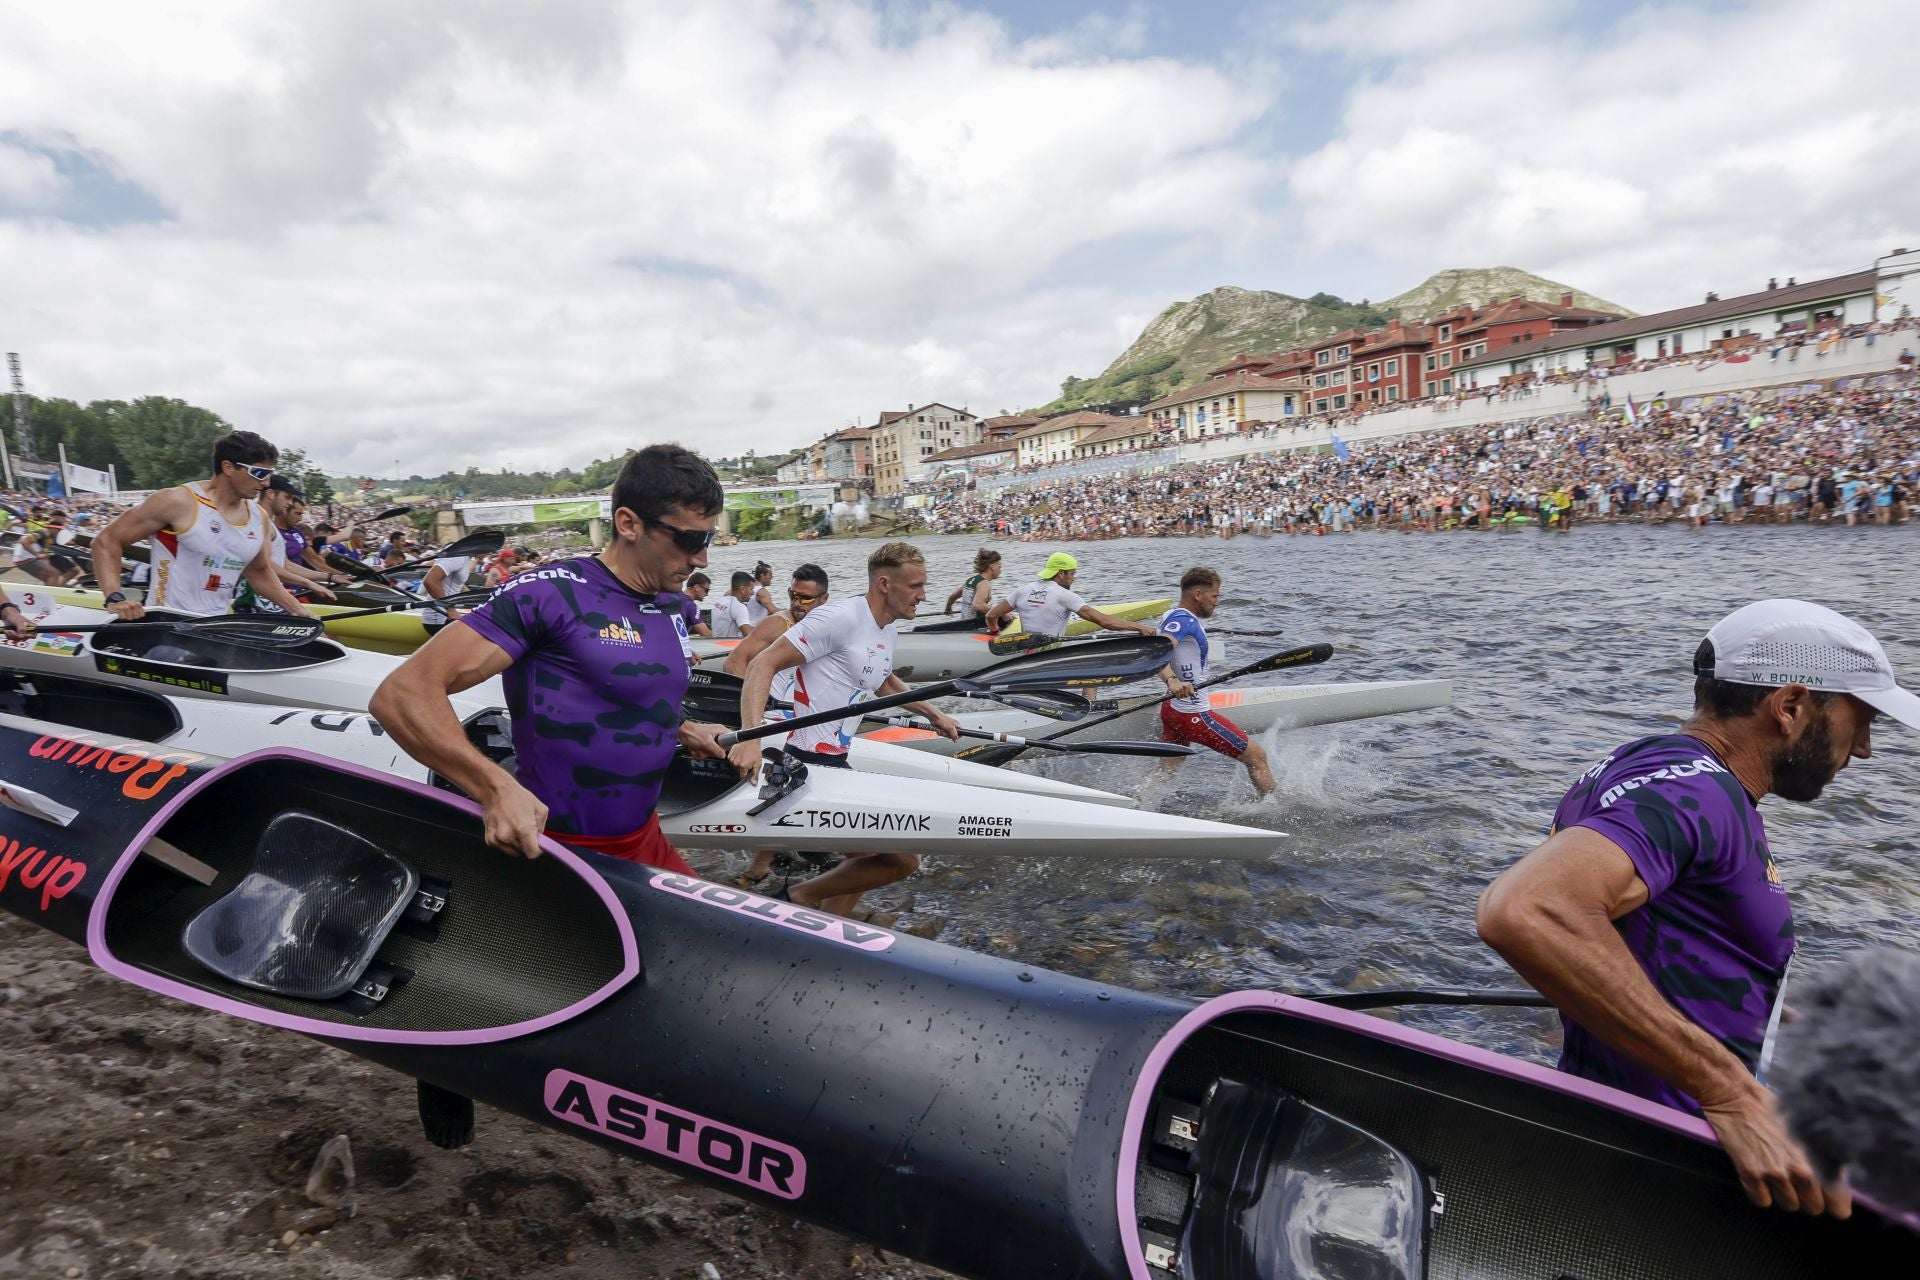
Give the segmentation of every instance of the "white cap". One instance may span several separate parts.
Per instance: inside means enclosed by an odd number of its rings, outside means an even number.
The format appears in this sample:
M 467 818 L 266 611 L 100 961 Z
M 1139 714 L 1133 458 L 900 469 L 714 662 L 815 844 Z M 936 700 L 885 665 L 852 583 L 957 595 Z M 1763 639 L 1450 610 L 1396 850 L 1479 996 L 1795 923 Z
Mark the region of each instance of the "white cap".
M 1732 683 L 1767 686 L 1803 685 L 1817 692 L 1847 692 L 1910 727 L 1920 728 L 1920 697 L 1899 687 L 1884 648 L 1865 628 L 1829 608 L 1801 600 L 1775 599 L 1752 603 L 1731 613 L 1712 628 L 1706 638 L 1714 645 L 1713 677 Z

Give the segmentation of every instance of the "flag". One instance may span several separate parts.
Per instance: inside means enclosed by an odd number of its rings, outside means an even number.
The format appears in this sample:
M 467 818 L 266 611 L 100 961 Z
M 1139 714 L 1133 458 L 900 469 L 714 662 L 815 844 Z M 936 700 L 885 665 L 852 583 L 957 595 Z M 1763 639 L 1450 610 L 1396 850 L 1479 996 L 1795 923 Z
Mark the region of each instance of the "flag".
M 1343 462 L 1349 459 L 1349 449 L 1345 442 L 1337 435 L 1330 431 L 1329 435 L 1336 457 Z
M 1624 425 L 1633 426 L 1640 416 L 1630 393 L 1626 396 L 1626 406 L 1624 418 Z
M 57 469 L 47 477 L 45 492 L 47 497 L 52 498 L 65 497 L 67 492 L 59 471 Z

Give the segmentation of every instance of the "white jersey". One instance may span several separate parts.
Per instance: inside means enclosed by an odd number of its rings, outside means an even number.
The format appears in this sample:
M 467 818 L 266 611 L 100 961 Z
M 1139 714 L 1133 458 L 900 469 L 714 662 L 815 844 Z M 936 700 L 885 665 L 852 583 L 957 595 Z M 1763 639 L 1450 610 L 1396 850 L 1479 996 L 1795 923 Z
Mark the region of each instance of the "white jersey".
M 1210 651 L 1209 639 L 1199 618 L 1187 609 L 1176 607 L 1162 618 L 1158 633 L 1174 641 L 1169 663 L 1175 676 L 1197 687 L 1207 679 Z M 1174 698 L 1170 704 L 1175 711 L 1188 714 L 1200 714 L 1209 711 L 1210 705 L 1208 694 L 1198 693 L 1194 698 Z
M 1019 617 L 1023 631 L 1031 635 L 1063 636 L 1068 624 L 1086 604 L 1082 597 L 1052 579 L 1042 579 L 1029 584 L 1012 597 L 1015 611 Z
M 205 481 L 182 485 L 195 500 L 194 516 L 183 529 L 162 529 L 150 539 L 154 581 L 147 605 L 198 615 L 223 614 L 229 610 L 245 569 L 259 553 L 265 538 L 279 539 L 263 509 L 251 500 L 244 502 L 243 524 L 231 525 L 206 492 Z
M 771 611 L 762 604 L 759 597 L 767 589 L 759 585 L 756 580 L 753 592 L 745 603 L 745 618 L 748 625 L 755 623 L 770 615 Z
M 468 581 L 476 565 L 476 559 L 470 556 L 441 557 L 433 561 L 434 565 L 442 569 L 444 577 L 442 586 L 444 593 L 450 595 L 460 593 L 466 590 Z
M 730 593 L 714 599 L 710 607 L 709 627 L 714 639 L 737 639 L 745 635 L 751 623 L 750 606 Z
M 864 595 L 820 606 L 784 634 L 807 660 L 795 670 L 793 700 L 796 717 L 849 706 L 878 689 L 891 676 L 897 645 L 897 627 L 878 625 Z M 861 719 L 856 714 L 840 721 L 793 731 L 787 744 L 797 749 L 829 754 L 845 754 Z

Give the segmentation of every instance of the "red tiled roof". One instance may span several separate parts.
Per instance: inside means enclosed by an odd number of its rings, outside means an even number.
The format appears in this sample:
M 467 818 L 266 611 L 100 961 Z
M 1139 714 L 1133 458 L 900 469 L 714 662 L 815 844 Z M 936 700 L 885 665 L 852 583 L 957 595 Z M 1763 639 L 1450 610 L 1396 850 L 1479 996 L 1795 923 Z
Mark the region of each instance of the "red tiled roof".
M 1051 417 L 1021 431 L 1014 438 L 1035 437 L 1066 428 L 1096 427 L 1125 419 L 1116 416 L 1089 410 L 1081 410 Z
M 1299 389 L 1300 383 L 1294 376 L 1272 377 L 1243 370 L 1175 391 L 1143 406 L 1142 413 L 1165 407 L 1242 391 Z
M 1017 443 L 1009 439 L 947 449 L 922 459 L 922 463 L 949 460 L 956 460 L 986 455 L 1001 454 L 1011 456 L 1017 452 Z
M 1076 442 L 1076 448 L 1095 443 L 1139 437 L 1150 437 L 1159 434 L 1150 421 L 1142 417 L 1127 417 L 1098 428 Z

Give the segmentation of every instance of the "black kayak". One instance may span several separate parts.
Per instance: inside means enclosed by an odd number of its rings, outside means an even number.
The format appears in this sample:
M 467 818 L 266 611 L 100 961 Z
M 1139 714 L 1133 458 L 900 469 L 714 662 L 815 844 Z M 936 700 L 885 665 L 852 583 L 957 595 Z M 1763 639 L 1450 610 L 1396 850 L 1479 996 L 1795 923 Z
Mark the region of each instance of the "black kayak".
M 1364 1014 L 1269 991 L 1237 992 L 1198 1004 L 1094 983 L 824 915 L 727 886 L 552 846 L 536 861 L 505 857 L 484 847 L 476 808 L 458 796 L 288 749 L 226 760 L 0 715 L 0 906 L 86 947 L 97 966 L 167 999 L 314 1037 L 419 1079 L 965 1276 L 1151 1280 L 1692 1279 L 1920 1275 L 1920 1236 L 1866 1209 L 1844 1223 L 1752 1208 L 1702 1122 L 1628 1095 Z

